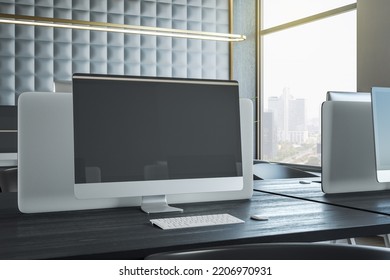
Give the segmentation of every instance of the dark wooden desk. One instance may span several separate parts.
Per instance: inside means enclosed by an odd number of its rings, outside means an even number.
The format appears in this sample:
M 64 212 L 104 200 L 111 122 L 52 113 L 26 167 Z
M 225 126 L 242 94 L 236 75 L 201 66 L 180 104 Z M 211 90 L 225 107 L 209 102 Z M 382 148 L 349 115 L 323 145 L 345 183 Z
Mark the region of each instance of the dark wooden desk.
M 259 180 L 254 182 L 254 189 L 261 192 L 266 193 L 273 194 L 310 201 L 345 207 L 390 216 L 390 191 L 383 191 L 361 192 L 337 194 L 325 194 L 322 192 L 320 183 L 302 184 L 298 183 L 299 180 L 275 180 L 263 181 Z
M 390 232 L 390 217 L 382 215 L 319 203 L 264 193 L 256 193 L 251 200 L 188 204 L 181 205 L 187 215 L 218 213 L 226 212 L 245 220 L 245 224 L 228 225 L 164 231 L 151 225 L 148 220 L 155 217 L 181 215 L 179 214 L 162 214 L 148 215 L 143 213 L 137 208 L 125 208 L 33 214 L 22 214 L 17 209 L 16 193 L 0 193 L 0 259 L 51 259 L 55 258 L 92 259 L 141 259 L 150 254 L 162 251 L 218 245 L 264 242 L 306 242 L 328 240 L 385 233 Z M 255 213 L 269 216 L 269 220 L 264 222 L 251 220 L 250 215 Z

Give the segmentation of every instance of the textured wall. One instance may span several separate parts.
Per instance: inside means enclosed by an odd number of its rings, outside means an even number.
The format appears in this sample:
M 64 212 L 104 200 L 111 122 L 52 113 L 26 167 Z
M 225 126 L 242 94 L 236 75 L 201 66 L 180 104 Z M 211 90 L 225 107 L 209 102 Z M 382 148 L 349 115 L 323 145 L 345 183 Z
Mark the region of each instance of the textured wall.
M 164 76 L 198 78 L 229 79 L 229 50 L 228 43 L 220 42 L 138 35 L 118 34 L 94 31 L 83 31 L 42 27 L 32 27 L 0 24 L 0 105 L 11 105 L 15 103 L 15 97 L 25 91 L 52 91 L 54 80 L 70 80 L 73 72 L 154 76 Z M 0 0 L 0 13 L 31 15 L 102 22 L 163 27 L 228 33 L 229 29 L 228 0 L 149 0 L 145 1 L 135 0 L 23 0 L 10 1 Z

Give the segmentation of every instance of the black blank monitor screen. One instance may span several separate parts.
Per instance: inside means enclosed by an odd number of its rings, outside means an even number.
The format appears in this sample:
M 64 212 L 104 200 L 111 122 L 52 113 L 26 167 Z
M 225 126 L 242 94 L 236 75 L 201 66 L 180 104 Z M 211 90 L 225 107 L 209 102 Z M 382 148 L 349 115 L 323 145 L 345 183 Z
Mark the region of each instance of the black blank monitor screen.
M 241 165 L 241 146 L 238 83 L 233 81 L 218 81 L 118 76 L 91 75 L 75 74 L 73 81 L 75 175 L 75 184 L 89 183 L 87 169 L 98 170 L 99 182 L 115 182 L 172 179 L 206 178 L 242 176 Z

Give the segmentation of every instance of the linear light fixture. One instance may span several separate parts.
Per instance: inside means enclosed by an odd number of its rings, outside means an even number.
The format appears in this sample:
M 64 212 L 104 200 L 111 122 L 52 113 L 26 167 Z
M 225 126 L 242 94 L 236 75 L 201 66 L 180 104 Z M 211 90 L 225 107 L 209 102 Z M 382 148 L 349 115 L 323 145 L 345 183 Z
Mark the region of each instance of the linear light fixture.
M 84 21 L 80 20 L 62 19 L 21 15 L 6 14 L 0 13 L 0 23 L 25 25 L 61 28 L 66 28 L 82 30 L 113 32 L 131 34 L 151 35 L 184 38 L 191 39 L 212 40 L 219 41 L 236 42 L 245 40 L 247 36 L 243 35 L 221 33 L 207 32 L 187 30 L 162 28 L 157 27 L 139 26 L 120 24 L 97 22 Z

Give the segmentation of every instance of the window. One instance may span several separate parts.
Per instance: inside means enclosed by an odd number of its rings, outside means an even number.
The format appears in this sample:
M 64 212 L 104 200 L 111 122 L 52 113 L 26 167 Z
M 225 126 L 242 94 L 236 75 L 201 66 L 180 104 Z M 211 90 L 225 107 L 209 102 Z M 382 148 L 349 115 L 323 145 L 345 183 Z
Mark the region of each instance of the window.
M 345 0 L 317 1 L 301 0 L 297 1 L 283 0 L 262 0 L 262 6 L 263 22 L 261 34 L 262 50 L 261 69 L 261 158 L 265 160 L 295 164 L 320 165 L 321 161 L 321 104 L 325 100 L 327 91 L 356 91 L 356 1 Z

